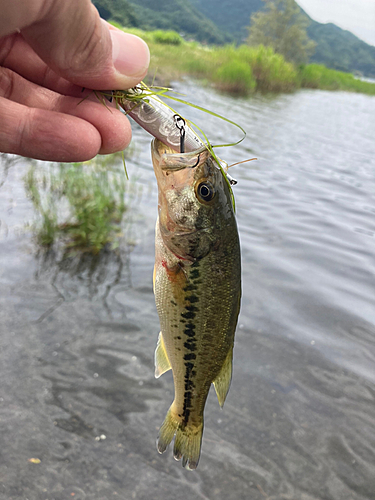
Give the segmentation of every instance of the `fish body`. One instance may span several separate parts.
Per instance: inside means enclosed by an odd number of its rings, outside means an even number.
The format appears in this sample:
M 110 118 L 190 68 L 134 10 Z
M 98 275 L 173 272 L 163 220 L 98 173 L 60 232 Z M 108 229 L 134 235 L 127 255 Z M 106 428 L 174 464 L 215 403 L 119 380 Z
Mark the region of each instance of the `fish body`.
M 213 382 L 219 402 L 223 406 L 231 380 L 234 336 L 240 304 L 241 290 L 241 271 L 239 237 L 228 185 L 223 173 L 207 149 L 203 148 L 193 153 L 178 154 L 155 138 L 152 144 L 152 158 L 159 189 L 159 215 L 156 227 L 156 243 L 154 277 L 154 292 L 161 328 L 155 355 L 155 376 L 158 377 L 167 370 L 172 369 L 176 395 L 158 435 L 158 452 L 163 453 L 176 434 L 173 455 L 188 469 L 196 469 L 199 460 L 203 427 L 203 412 L 210 387 Z

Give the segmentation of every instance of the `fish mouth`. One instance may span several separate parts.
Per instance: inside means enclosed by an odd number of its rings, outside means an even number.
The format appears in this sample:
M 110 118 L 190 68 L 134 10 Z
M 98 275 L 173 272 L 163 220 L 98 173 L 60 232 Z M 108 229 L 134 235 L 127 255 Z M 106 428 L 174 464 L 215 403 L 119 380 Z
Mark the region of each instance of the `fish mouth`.
M 151 146 L 152 156 L 162 171 L 167 172 L 174 172 L 188 168 L 194 168 L 206 161 L 208 156 L 210 156 L 210 152 L 205 144 L 200 148 L 194 151 L 186 153 L 176 153 L 174 150 L 157 139 L 154 139 Z

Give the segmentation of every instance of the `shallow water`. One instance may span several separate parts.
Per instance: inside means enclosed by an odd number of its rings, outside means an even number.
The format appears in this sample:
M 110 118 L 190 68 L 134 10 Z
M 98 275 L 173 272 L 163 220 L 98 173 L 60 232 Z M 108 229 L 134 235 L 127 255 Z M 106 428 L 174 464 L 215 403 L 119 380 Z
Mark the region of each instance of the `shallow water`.
M 236 338 L 233 382 L 222 412 L 212 391 L 206 407 L 202 455 L 198 470 L 190 474 L 174 461 L 170 451 L 159 457 L 155 447 L 156 434 L 174 394 L 170 373 L 155 381 L 153 374 L 153 355 L 159 327 L 152 291 L 153 231 L 156 215 L 157 193 L 150 157 L 150 138 L 134 126 L 135 152 L 127 165 L 138 194 L 127 217 L 127 242 L 120 254 L 92 260 L 61 261 L 59 255 L 39 255 L 25 224 L 33 219 L 32 208 L 24 193 L 22 178 L 28 168 L 25 160 L 2 157 L 0 169 L 0 406 L 0 499 L 40 500 L 132 498 L 165 500 L 178 498 L 277 500 L 374 500 L 375 490 L 375 98 L 342 92 L 305 91 L 272 97 L 232 98 L 187 83 L 177 85 L 189 98 L 240 123 L 249 135 L 239 146 L 219 151 L 228 164 L 255 156 L 258 161 L 233 167 L 232 175 L 238 180 L 235 192 L 243 262 L 243 301 Z M 202 125 L 213 143 L 223 143 L 237 135 L 229 125 L 189 109 L 185 114 Z M 30 463 L 29 458 L 40 458 L 41 464 Z

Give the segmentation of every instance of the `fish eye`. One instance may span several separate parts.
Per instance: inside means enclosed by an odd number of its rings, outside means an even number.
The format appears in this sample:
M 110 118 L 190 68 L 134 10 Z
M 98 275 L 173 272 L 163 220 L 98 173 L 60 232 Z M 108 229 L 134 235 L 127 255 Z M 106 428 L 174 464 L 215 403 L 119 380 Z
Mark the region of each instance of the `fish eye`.
M 207 202 L 209 202 L 213 199 L 215 195 L 215 191 L 213 186 L 212 185 L 209 181 L 204 181 L 200 183 L 199 183 L 196 189 L 196 192 L 199 200 Z

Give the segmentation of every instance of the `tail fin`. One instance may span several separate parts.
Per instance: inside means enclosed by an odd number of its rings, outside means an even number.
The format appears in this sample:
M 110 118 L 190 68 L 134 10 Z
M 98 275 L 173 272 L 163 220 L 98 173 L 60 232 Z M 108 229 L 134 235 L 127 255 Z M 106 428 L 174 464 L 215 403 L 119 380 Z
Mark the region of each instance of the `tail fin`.
M 182 466 L 190 470 L 194 470 L 197 468 L 200 456 L 201 445 L 203 430 L 203 416 L 200 424 L 194 425 L 191 424 L 183 425 L 178 417 L 176 418 L 173 413 L 172 405 L 168 412 L 159 432 L 157 447 L 159 453 L 164 453 L 176 433 L 176 435 L 173 452 L 175 460 L 180 460 L 182 457 Z

